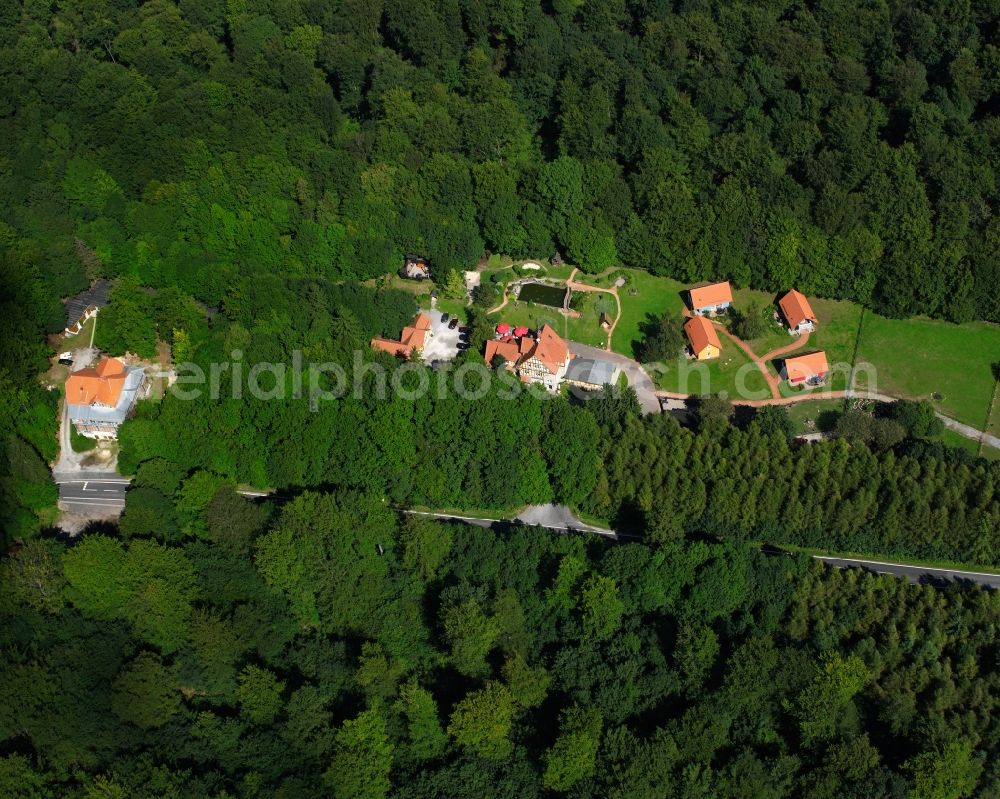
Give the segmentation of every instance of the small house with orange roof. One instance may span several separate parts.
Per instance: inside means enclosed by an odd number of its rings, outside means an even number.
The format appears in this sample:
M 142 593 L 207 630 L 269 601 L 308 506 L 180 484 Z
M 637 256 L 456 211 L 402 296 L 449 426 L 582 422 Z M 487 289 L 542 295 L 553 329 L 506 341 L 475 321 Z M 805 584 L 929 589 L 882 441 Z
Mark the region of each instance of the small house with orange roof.
M 824 351 L 815 351 L 809 353 L 785 358 L 782 369 L 782 377 L 787 380 L 790 385 L 795 386 L 813 387 L 821 385 L 826 381 L 829 370 L 828 360 Z
M 719 357 L 721 350 L 721 343 L 713 324 L 702 316 L 696 316 L 687 320 L 683 327 L 689 342 L 689 348 L 692 356 L 698 360 L 709 360 Z
M 791 289 L 782 296 L 778 303 L 779 308 L 791 335 L 797 335 L 814 330 L 818 323 L 815 315 L 806 297 L 795 289 Z
M 416 315 L 412 325 L 404 327 L 399 340 L 379 338 L 373 338 L 370 343 L 373 349 L 387 353 L 395 357 L 410 358 L 415 354 L 419 354 L 423 349 L 427 340 L 432 334 L 432 320 L 428 315 L 421 312 Z
M 493 366 L 498 357 L 502 359 L 504 367 L 514 372 L 525 383 L 541 382 L 549 391 L 556 391 L 566 374 L 572 356 L 565 341 L 548 325 L 543 325 L 534 337 L 528 334 L 518 337 L 509 334 L 487 342 L 484 353 L 484 359 L 488 365 Z
M 727 311 L 731 307 L 733 300 L 731 288 L 729 281 L 706 284 L 690 288 L 688 292 L 691 309 L 695 315 L 713 315 Z
M 96 366 L 78 370 L 70 375 L 65 385 L 65 395 L 68 417 L 81 435 L 98 439 L 112 439 L 116 437 L 118 428 L 131 412 L 145 383 L 145 373 L 141 367 L 128 367 L 119 359 L 104 356 Z

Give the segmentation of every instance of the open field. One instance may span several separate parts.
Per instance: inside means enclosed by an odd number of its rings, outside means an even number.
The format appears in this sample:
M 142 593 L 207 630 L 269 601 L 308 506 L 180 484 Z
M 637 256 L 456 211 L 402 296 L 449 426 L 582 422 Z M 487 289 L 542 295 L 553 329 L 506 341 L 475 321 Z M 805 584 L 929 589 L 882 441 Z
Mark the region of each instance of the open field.
M 717 359 L 700 362 L 686 360 L 682 358 L 667 365 L 665 371 L 659 374 L 651 374 L 659 389 L 667 391 L 699 395 L 724 393 L 728 398 L 767 398 L 771 396 L 765 381 L 759 370 L 742 350 L 730 340 L 723 338 L 721 356 Z
M 639 270 L 624 269 L 619 271 L 628 276 L 628 284 L 620 288 L 618 292 L 622 307 L 621 317 L 615 329 L 612 344 L 613 350 L 629 357 L 635 357 L 635 348 L 642 339 L 641 327 L 649 317 L 656 318 L 666 312 L 676 315 L 678 324 L 682 324 L 681 315 L 684 305 L 680 292 L 685 288 L 681 283 L 670 278 L 658 277 Z M 580 276 L 585 280 L 587 276 Z
M 463 324 L 468 320 L 468 311 L 464 300 L 452 299 L 439 297 L 436 304 L 437 309 L 452 316 L 457 316 Z M 426 303 L 422 303 L 422 307 L 429 307 L 429 298 Z
M 936 407 L 944 414 L 980 429 L 985 424 L 995 384 L 991 364 L 1000 354 L 1000 326 L 977 322 L 960 325 L 923 318 L 895 320 L 866 312 L 862 333 L 858 360 L 873 363 L 878 391 L 912 399 L 934 399 Z M 855 383 L 856 388 L 873 388 L 862 371 Z
M 987 427 L 987 431 L 993 435 L 1000 436 L 1000 382 L 995 387 L 991 411 Z
M 817 316 L 818 328 L 810 334 L 809 341 L 799 350 L 787 356 L 819 350 L 825 351 L 831 370 L 831 376 L 822 390 L 846 390 L 861 318 L 861 308 L 856 304 L 840 301 L 811 298 L 810 302 Z M 795 389 L 782 382 L 781 391 L 784 396 L 792 396 L 802 393 L 802 389 Z M 776 376 L 779 364 L 773 360 L 767 364 Z M 786 342 L 792 341 L 793 337 L 785 335 Z
M 521 325 L 534 329 L 548 323 L 561 337 L 581 343 L 604 348 L 606 341 L 606 332 L 599 326 L 599 301 L 600 295 L 580 293 L 580 317 L 572 318 L 564 317 L 559 310 L 543 304 L 520 302 L 512 302 L 490 318 L 495 322 L 505 321 L 515 327 Z
M 785 406 L 789 417 L 792 421 L 797 434 L 820 432 L 828 432 L 830 428 L 829 422 L 844 409 L 844 399 L 826 399 L 792 404 Z

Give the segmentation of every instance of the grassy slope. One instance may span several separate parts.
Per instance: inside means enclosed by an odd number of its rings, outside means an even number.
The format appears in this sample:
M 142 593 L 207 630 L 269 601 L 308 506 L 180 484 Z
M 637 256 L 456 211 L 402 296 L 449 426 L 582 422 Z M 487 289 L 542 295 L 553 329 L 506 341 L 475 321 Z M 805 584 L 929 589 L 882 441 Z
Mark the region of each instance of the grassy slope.
M 763 376 L 743 351 L 728 339 L 723 338 L 721 356 L 717 359 L 704 362 L 685 361 L 669 364 L 665 374 L 654 375 L 658 387 L 664 390 L 699 395 L 724 393 L 730 398 L 742 397 L 749 398 L 769 398 L 770 394 Z M 737 385 L 742 379 L 742 386 Z
M 635 357 L 635 345 L 643 339 L 640 328 L 650 315 L 655 318 L 666 312 L 676 315 L 679 321 L 684 304 L 680 293 L 684 287 L 680 282 L 667 278 L 659 277 L 637 270 L 620 270 L 628 276 L 629 283 L 618 290 L 622 306 L 622 313 L 615 330 L 612 345 L 613 350 L 629 357 Z M 633 296 L 632 290 L 637 291 Z
M 853 303 L 813 298 L 811 304 L 817 316 L 818 328 L 810 336 L 808 343 L 800 351 L 804 353 L 819 349 L 825 351 L 831 368 L 831 376 L 823 390 L 841 390 L 846 389 L 858 334 L 858 329 L 861 319 L 861 308 Z M 782 383 L 782 395 L 791 396 L 801 392 Z M 770 361 L 768 365 L 777 375 L 778 363 Z
M 990 364 L 1000 353 L 1000 326 L 979 322 L 960 325 L 922 318 L 894 320 L 866 313 L 859 352 L 859 362 L 866 361 L 874 365 L 878 391 L 916 399 L 928 399 L 937 391 L 943 398 L 935 404 L 943 413 L 981 430 L 986 418 L 995 383 Z M 871 388 L 870 384 L 862 375 L 857 386 Z

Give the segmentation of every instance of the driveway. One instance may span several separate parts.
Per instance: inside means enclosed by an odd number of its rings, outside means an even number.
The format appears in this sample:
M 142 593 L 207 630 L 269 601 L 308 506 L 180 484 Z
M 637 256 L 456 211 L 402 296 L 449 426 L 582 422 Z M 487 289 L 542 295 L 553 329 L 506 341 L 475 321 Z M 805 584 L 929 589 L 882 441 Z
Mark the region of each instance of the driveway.
M 454 359 L 459 352 L 458 347 L 460 334 L 458 328 L 449 329 L 447 322 L 442 322 L 442 312 L 435 309 L 424 311 L 432 320 L 431 337 L 426 341 L 422 354 L 423 360 L 427 363 L 432 363 L 436 361 L 446 361 Z
M 651 379 L 638 362 L 625 356 L 597 347 L 582 344 L 572 341 L 567 341 L 568 347 L 573 356 L 610 362 L 619 367 L 626 376 L 629 384 L 635 391 L 643 413 L 658 413 L 662 410 L 654 385 Z

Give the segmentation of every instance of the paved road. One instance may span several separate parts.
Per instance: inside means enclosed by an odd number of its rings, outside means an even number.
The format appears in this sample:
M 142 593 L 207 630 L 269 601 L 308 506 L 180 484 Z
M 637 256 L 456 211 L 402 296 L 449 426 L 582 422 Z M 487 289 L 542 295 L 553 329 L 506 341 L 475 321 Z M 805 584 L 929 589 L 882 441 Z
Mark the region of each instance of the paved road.
M 408 514 L 424 516 L 444 521 L 459 521 L 488 528 L 497 523 L 520 523 L 542 527 L 559 532 L 577 531 L 599 535 L 617 540 L 628 539 L 640 539 L 639 535 L 624 533 L 587 524 L 576 518 L 567 507 L 555 505 L 538 505 L 529 507 L 513 518 L 486 518 L 466 516 L 454 513 L 408 510 L 402 511 Z
M 966 581 L 993 588 L 1000 588 L 1000 575 L 990 573 L 954 570 L 934 567 L 901 564 L 882 561 L 859 559 L 849 559 L 814 555 L 813 557 L 837 568 L 859 568 L 869 571 L 901 577 L 915 583 L 928 582 L 943 582 Z
M 929 582 L 938 584 L 957 581 L 964 581 L 991 588 L 1000 588 L 1000 574 L 946 569 L 919 565 L 872 560 L 813 555 L 814 558 L 836 568 L 858 568 L 868 571 L 900 577 L 915 583 Z M 575 531 L 597 534 L 616 540 L 630 540 L 641 539 L 640 535 L 618 532 L 585 524 L 579 520 L 564 506 L 546 505 L 530 507 L 513 519 L 487 519 L 448 513 L 405 510 L 405 513 L 426 516 L 445 521 L 459 521 L 484 527 L 489 527 L 496 523 L 517 522 L 544 527 L 560 532 Z M 767 548 L 769 554 L 792 554 L 776 548 Z
M 940 418 L 946 427 L 968 438 L 981 441 L 988 446 L 1000 449 L 1000 437 L 993 435 L 957 421 L 941 414 L 937 413 L 938 418 Z
M 597 347 L 590 346 L 571 341 L 567 341 L 568 347 L 573 356 L 607 361 L 613 363 L 619 367 L 626 376 L 629 384 L 635 391 L 643 413 L 659 413 L 661 409 L 660 402 L 654 385 L 651 379 L 638 362 L 625 356 Z
M 113 472 L 55 472 L 53 476 L 59 488 L 59 505 L 68 512 L 100 515 L 118 513 L 124 508 L 125 494 L 131 481 Z

